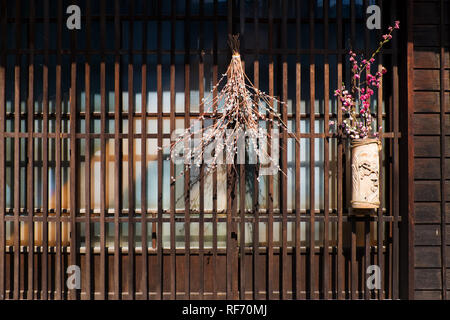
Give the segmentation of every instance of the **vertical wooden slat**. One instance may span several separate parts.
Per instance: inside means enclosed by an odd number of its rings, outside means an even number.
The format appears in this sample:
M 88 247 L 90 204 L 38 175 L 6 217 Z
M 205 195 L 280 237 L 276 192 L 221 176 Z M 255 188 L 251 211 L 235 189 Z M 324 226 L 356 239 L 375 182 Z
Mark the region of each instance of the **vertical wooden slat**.
M 145 19 L 143 23 L 142 41 L 143 47 L 141 73 L 141 97 L 142 101 L 141 120 L 142 133 L 141 144 L 141 233 L 142 263 L 142 278 L 141 282 L 142 300 L 148 300 L 148 256 L 147 233 L 147 176 L 146 172 L 147 164 L 147 39 L 148 17 L 148 2 L 144 1 L 143 7 Z
M 199 269 L 200 277 L 199 298 L 204 300 L 204 285 L 205 281 L 204 274 L 204 181 L 203 164 L 201 164 L 199 168 L 200 183 L 199 188 L 199 220 L 200 218 L 199 227 Z M 199 84 L 199 113 L 203 115 L 204 107 L 202 103 L 204 96 L 204 54 L 203 50 L 204 46 L 203 31 L 204 25 L 203 21 L 204 15 L 204 0 L 200 0 L 199 7 L 199 13 L 201 19 L 199 25 L 199 49 L 200 47 L 199 56 L 198 78 Z M 201 124 L 202 129 L 204 124 L 202 119 Z
M 232 166 L 228 163 L 226 164 L 227 172 L 227 194 L 226 217 L 226 230 L 227 234 L 226 247 L 226 299 L 232 299 L 232 279 L 233 275 L 232 264 L 232 257 L 233 253 L 232 242 L 232 207 L 233 199 L 232 199 L 234 184 L 234 178 L 235 174 Z M 231 0 L 227 0 L 227 23 L 228 37 L 232 34 L 233 27 L 232 26 L 232 22 L 233 4 Z
M 399 285 L 398 281 L 399 277 L 399 143 L 399 83 L 397 51 L 398 45 L 398 37 L 394 37 L 392 44 L 392 77 L 393 85 L 392 110 L 393 114 L 389 115 L 393 118 L 393 124 L 394 138 L 390 140 L 393 145 L 392 164 L 393 168 L 392 177 L 393 182 L 392 191 L 393 198 L 392 200 L 394 220 L 393 223 L 393 255 L 392 268 L 393 272 L 392 277 L 393 282 L 392 286 L 393 290 L 393 299 L 399 299 Z M 397 5 L 397 1 L 391 1 L 390 3 L 391 21 L 395 19 Z
M 233 247 L 234 243 L 233 238 L 236 236 L 235 229 L 233 226 L 234 222 L 233 219 L 235 216 L 233 213 L 235 198 L 235 192 L 236 174 L 235 169 L 232 164 L 227 164 L 227 209 L 226 213 L 227 217 L 227 233 L 226 256 L 226 298 L 230 300 L 234 298 L 233 285 L 233 281 L 235 276 L 233 268 L 234 249 Z
M 134 114 L 135 110 L 134 99 L 134 83 L 133 79 L 134 75 L 134 64 L 133 54 L 134 32 L 133 24 L 134 10 L 134 0 L 129 1 L 129 14 L 131 18 L 129 22 L 129 33 L 128 37 L 129 41 L 128 72 L 128 192 L 129 208 L 127 220 L 128 224 L 128 272 L 127 276 L 128 288 L 128 299 L 134 299 L 135 293 L 134 273 L 135 245 L 135 191 L 134 168 L 135 163 L 134 156 Z M 158 203 L 160 199 L 158 195 Z
M 240 259 L 239 264 L 240 264 L 239 271 L 240 271 L 239 276 L 239 298 L 244 301 L 245 297 L 245 278 L 246 280 L 245 273 L 246 272 L 245 265 L 245 205 L 245 164 L 239 164 L 239 181 L 240 183 L 239 188 L 240 194 L 239 198 L 240 202 L 239 206 L 240 214 L 240 220 L 239 224 L 240 230 L 239 259 Z
M 216 270 L 217 266 L 217 168 L 213 173 L 213 191 L 212 189 L 213 197 L 213 210 L 212 251 L 213 251 L 212 256 L 213 280 L 212 283 L 213 299 L 217 299 L 217 274 Z M 214 16 L 213 27 L 213 58 L 212 77 L 212 81 L 214 87 L 218 80 L 218 35 L 217 37 L 218 29 L 218 0 L 214 0 L 213 11 Z M 217 111 L 217 101 L 216 103 L 218 89 L 215 86 L 213 89 L 213 101 L 215 101 L 213 107 L 213 112 Z M 215 124 L 217 120 L 213 119 L 213 124 Z
M 288 192 L 287 185 L 287 175 L 288 171 L 287 156 L 287 148 L 288 144 L 287 137 L 287 129 L 282 129 L 281 158 L 281 170 L 285 173 L 280 175 L 281 177 L 281 193 L 282 227 L 282 249 L 281 256 L 282 264 L 281 277 L 282 281 L 281 286 L 281 299 L 287 299 L 288 277 L 289 268 L 287 256 L 288 256 L 287 231 L 288 226 L 287 223 L 287 196 Z M 282 56 L 282 103 L 280 107 L 283 121 L 287 126 L 288 122 L 287 108 L 288 98 L 288 67 L 287 56 L 284 52 Z M 287 1 L 282 1 L 282 26 L 281 43 L 283 51 L 287 52 Z
M 115 154 L 114 169 L 114 197 L 114 254 L 114 299 L 118 300 L 121 298 L 120 285 L 120 262 L 121 258 L 120 245 L 120 224 L 119 219 L 121 212 L 121 199 L 123 195 L 121 186 L 122 176 L 122 144 L 120 136 L 121 130 L 121 106 L 120 65 L 121 59 L 119 51 L 121 46 L 121 33 L 120 10 L 120 5 L 119 0 L 115 0 L 114 8 L 114 38 L 115 36 L 114 45 L 115 50 L 114 65 L 114 100 L 115 104 L 114 109 L 114 150 Z
M 441 145 L 440 155 L 441 173 L 440 171 L 441 179 L 440 183 L 441 195 L 441 271 L 442 293 L 442 299 L 447 301 L 448 294 L 447 289 L 448 285 L 447 272 L 447 228 L 446 201 L 450 200 L 450 199 L 446 199 L 447 195 L 446 177 L 447 173 L 446 156 L 447 149 L 446 138 L 448 122 L 446 124 L 446 110 L 445 97 L 446 93 L 445 82 L 446 73 L 445 66 L 445 56 L 446 52 L 445 45 L 449 38 L 445 39 L 446 34 L 445 19 L 445 10 L 444 1 L 440 1 L 440 69 L 440 87 L 439 91 L 440 101 L 440 129 L 441 135 L 440 139 Z M 394 75 L 394 81 L 398 80 L 395 73 Z M 397 59 L 394 59 L 394 67 L 396 64 Z M 397 125 L 396 119 L 393 126 Z M 396 42 L 394 42 L 394 47 L 396 47 Z M 398 166 L 398 162 L 393 164 Z M 448 35 L 448 26 L 447 28 L 447 37 Z M 393 84 L 396 85 L 397 81 Z
M 157 295 L 159 299 L 163 299 L 163 288 L 162 281 L 163 277 L 162 256 L 163 252 L 162 247 L 162 190 L 163 168 L 162 149 L 158 149 L 158 168 L 157 193 L 158 205 L 157 207 L 158 211 L 157 234 L 157 272 L 158 276 L 157 287 Z M 162 144 L 162 135 L 163 129 L 162 116 L 163 106 L 162 83 L 162 58 L 161 54 L 162 40 L 162 36 L 161 19 L 158 19 L 157 36 L 157 44 L 158 48 L 157 57 L 156 75 L 157 87 L 157 142 L 160 147 Z M 159 0 L 158 8 L 160 14 L 163 6 Z
M 296 19 L 296 78 L 295 82 L 296 90 L 295 119 L 296 137 L 297 135 L 295 157 L 295 287 L 296 299 L 301 299 L 301 290 L 303 282 L 304 270 L 301 266 L 301 225 L 300 200 L 301 196 L 300 181 L 301 161 L 300 138 L 301 108 L 301 62 L 300 58 L 301 36 L 301 19 Z M 296 3 L 296 16 L 301 18 L 301 4 L 298 0 Z
M 234 169 L 232 165 L 227 163 L 226 165 L 227 171 L 227 194 L 226 217 L 226 230 L 227 234 L 226 247 L 226 299 L 233 299 L 233 288 L 232 284 L 233 278 L 233 272 L 232 268 L 233 262 L 232 260 L 234 251 L 232 247 L 233 241 L 232 242 L 233 230 L 233 223 L 232 219 L 234 215 L 232 211 L 233 209 L 235 182 L 235 174 Z M 229 0 L 227 2 L 227 25 L 228 37 L 233 33 L 233 27 L 232 23 L 233 15 L 233 2 Z
M 370 229 L 370 217 L 366 217 L 364 221 L 364 269 L 362 270 L 362 274 L 365 275 L 362 279 L 362 286 L 364 290 L 364 298 L 367 300 L 371 298 L 371 292 L 367 286 L 366 281 L 367 274 L 367 269 L 371 264 L 371 253 L 370 234 L 371 236 Z
M 60 300 L 62 299 L 62 277 L 61 242 L 61 194 L 62 190 L 61 183 L 61 107 L 61 84 L 62 80 L 61 73 L 61 67 L 62 63 L 61 59 L 62 51 L 62 31 L 63 23 L 62 17 L 63 11 L 62 2 L 60 1 L 57 6 L 57 42 L 56 65 L 56 113 L 55 136 L 55 158 L 56 166 L 55 170 L 56 190 L 55 189 L 56 205 L 56 244 L 55 248 L 56 252 L 56 270 L 55 274 L 56 278 L 56 294 L 55 299 Z
M 350 38 L 351 46 L 354 47 L 355 47 L 356 43 L 355 44 L 356 30 L 356 6 L 355 1 L 357 0 L 350 0 Z
M 106 5 L 105 0 L 102 0 L 100 4 L 100 73 L 100 111 L 101 115 L 100 118 L 100 125 L 101 129 L 100 136 L 100 274 L 100 298 L 105 300 L 108 296 L 107 287 L 106 283 L 107 279 L 107 255 L 105 227 L 106 203 L 106 140 L 105 136 L 106 128 L 106 71 L 105 63 L 106 35 Z
M 1 27 L 0 58 L 0 181 L 5 181 L 5 142 L 4 138 L 6 102 L 5 97 L 6 84 L 5 80 L 6 72 L 6 30 L 7 22 L 6 1 L 4 0 L 0 4 L 1 8 L 0 11 Z M 5 273 L 6 269 L 5 260 L 5 242 L 6 238 L 5 231 L 5 205 L 6 185 L 2 184 L 0 187 L 0 300 L 5 300 L 5 288 L 6 290 L 5 281 L 6 278 Z
M 406 133 L 406 138 L 400 140 L 401 145 L 402 162 L 401 168 L 403 173 L 402 177 L 406 176 L 405 183 L 407 187 L 402 187 L 402 198 L 405 199 L 405 205 L 406 213 L 402 208 L 402 231 L 401 233 L 403 246 L 401 251 L 402 255 L 401 260 L 404 264 L 400 274 L 403 281 L 402 289 L 404 297 L 411 300 L 414 299 L 414 293 L 415 271 L 414 264 L 415 258 L 414 243 L 415 223 L 414 219 L 415 215 L 414 210 L 415 205 L 414 200 L 414 137 L 413 133 L 414 97 L 414 43 L 413 39 L 414 35 L 413 30 L 414 8 L 414 3 L 409 1 L 406 8 L 406 67 L 405 75 L 407 80 L 406 83 L 407 88 L 404 90 L 405 98 L 405 117 L 402 116 L 402 132 Z
M 325 52 L 324 58 L 324 130 L 325 134 L 324 143 L 324 236 L 323 259 L 323 299 L 329 299 L 329 277 L 331 270 L 329 267 L 329 196 L 329 90 L 329 69 L 328 54 Z M 325 51 L 328 52 L 329 25 L 328 18 L 328 14 L 329 0 L 325 0 L 323 3 L 324 27 L 324 41 Z
M 170 290 L 171 293 L 170 300 L 176 300 L 176 257 L 175 228 L 176 199 L 175 186 L 175 180 L 171 178 L 175 176 L 175 165 L 172 160 L 170 163 L 170 175 L 171 179 L 170 186 L 170 253 L 171 257 L 170 280 L 171 285 Z M 176 0 L 171 0 L 171 40 L 170 63 L 170 132 L 174 132 L 176 128 L 175 117 L 175 110 L 176 106 L 175 95 L 175 83 L 176 79 L 175 66 L 175 47 L 176 21 L 175 17 L 176 9 Z
M 394 215 L 393 210 L 393 202 L 392 204 L 393 196 L 392 180 L 393 162 L 388 160 L 382 168 L 385 178 L 385 188 L 381 195 L 385 194 L 385 199 L 381 200 L 381 206 L 386 208 L 386 214 L 391 220 L 385 224 L 386 254 L 385 253 L 386 264 L 386 277 L 385 281 L 386 285 L 387 299 L 393 299 L 393 278 L 393 234 L 394 222 L 392 219 Z M 384 104 L 384 111 L 381 107 L 381 111 L 378 115 L 380 126 L 384 125 L 385 131 L 392 130 L 393 126 L 393 117 L 391 116 L 386 118 L 383 125 L 383 112 L 392 116 L 393 111 L 393 99 L 392 86 L 386 86 L 386 90 L 383 93 L 382 98 L 383 96 L 382 107 Z M 392 157 L 392 142 L 388 139 L 384 139 L 384 149 L 380 156 L 381 166 L 383 165 L 384 161 L 383 157 L 390 160 Z M 387 11 L 391 8 L 387 5 L 383 7 L 383 2 L 381 8 Z M 385 83 L 390 84 L 389 78 L 387 78 Z M 392 79 L 392 71 L 388 76 Z
M 337 213 L 338 217 L 337 230 L 337 266 L 336 270 L 337 276 L 337 299 L 344 299 L 345 297 L 344 287 L 345 275 L 345 271 L 343 249 L 343 181 L 342 183 L 343 175 L 343 151 L 344 143 L 342 140 L 338 140 L 337 171 Z M 340 52 L 337 56 L 337 87 L 340 88 L 342 84 L 343 77 L 342 73 L 343 69 L 343 65 L 342 20 L 342 0 L 337 0 L 337 48 Z M 342 104 L 338 98 L 337 100 L 337 123 L 341 123 L 342 119 Z
M 43 164 L 42 175 L 43 180 L 42 184 L 43 192 L 43 222 L 42 245 L 42 271 L 41 275 L 42 293 L 42 299 L 47 301 L 48 295 L 48 219 L 48 117 L 49 105 L 48 88 L 49 80 L 48 75 L 49 53 L 49 0 L 44 0 L 44 53 L 43 76 L 43 121 L 42 132 L 43 136 L 42 147 L 43 148 L 42 155 Z
M 260 219 L 259 214 L 259 179 L 258 177 L 259 173 L 258 169 L 258 165 L 255 165 L 255 169 L 253 183 L 254 183 L 253 196 L 253 213 L 254 217 L 253 234 L 253 270 L 252 268 L 253 276 L 253 299 L 259 299 L 259 279 L 260 275 L 259 268 L 259 260 L 260 262 L 259 253 L 259 223 Z M 255 52 L 254 63 L 253 67 L 254 71 L 254 84 L 255 88 L 259 88 L 259 12 L 258 1 L 254 1 L 254 30 Z
M 246 270 L 245 265 L 245 207 L 246 185 L 246 176 L 245 163 L 241 163 L 239 163 L 239 188 L 240 196 L 239 194 L 240 205 L 239 203 L 240 220 L 239 224 L 240 230 L 240 239 L 239 250 L 240 254 L 239 257 L 240 261 L 239 288 L 240 298 L 241 300 L 245 299 L 245 285 L 246 279 L 245 274 Z M 244 1 L 240 1 L 240 12 L 239 16 L 240 20 L 240 42 L 242 65 L 243 70 L 245 70 L 245 58 L 244 54 L 245 48 L 245 5 Z M 245 162 L 245 155 L 244 157 L 244 162 Z
M 13 291 L 14 289 L 13 298 L 15 299 L 19 299 L 20 287 L 19 277 L 20 269 L 20 230 L 19 226 L 20 204 L 20 141 L 19 137 L 20 129 L 20 69 L 21 59 L 20 55 L 16 53 L 14 72 L 14 282 Z M 15 23 L 16 39 L 16 50 L 19 51 L 21 42 L 21 22 L 20 24 L 21 1 L 16 1 L 16 19 Z
M 350 268 L 351 272 L 351 299 L 354 300 L 358 298 L 357 290 L 358 272 L 358 264 L 356 260 L 357 250 L 357 225 L 355 220 L 354 217 L 350 217 L 351 227 L 351 253 L 350 251 L 351 256 L 350 261 L 351 259 L 351 264 Z M 352 212 L 351 207 L 348 211 Z
M 357 288 L 358 274 L 357 254 L 357 235 L 356 220 L 351 217 L 351 231 L 352 229 L 351 238 L 351 296 L 352 300 L 357 298 Z M 356 50 L 355 46 L 356 46 L 355 38 L 356 36 L 356 17 L 355 0 L 350 0 L 350 41 L 352 49 Z M 350 181 L 350 169 L 346 173 L 348 178 L 347 181 Z M 349 210 L 350 214 L 353 214 L 353 210 L 350 208 Z M 348 156 L 347 154 L 347 160 L 350 156 L 350 151 Z M 346 169 L 350 168 L 347 164 Z
M 266 287 L 267 297 L 269 300 L 273 299 L 273 224 L 274 220 L 273 213 L 273 176 L 268 174 L 267 179 L 268 180 L 267 187 L 267 206 L 268 220 L 267 225 L 268 235 L 267 233 L 268 240 L 267 257 L 268 261 L 267 268 L 267 283 Z M 273 14 L 272 10 L 273 6 L 272 0 L 269 0 L 268 5 L 268 22 L 269 24 L 268 37 L 269 57 L 268 55 L 269 67 L 269 95 L 274 97 L 274 73 L 273 50 L 272 52 L 273 44 Z M 272 132 L 272 126 L 273 116 L 271 113 L 267 125 L 268 134 Z M 271 157 L 272 146 L 271 148 L 272 141 L 268 136 L 268 153 Z M 270 101 L 270 108 L 273 109 L 273 100 Z
M 184 275 L 185 273 L 184 285 L 185 299 L 190 299 L 190 226 L 190 170 L 186 164 L 184 167 L 184 179 L 185 221 L 185 266 Z M 190 128 L 190 29 L 189 25 L 191 0 L 186 0 L 185 4 L 186 12 L 184 29 L 185 31 L 185 57 L 184 61 L 185 91 L 184 93 L 185 111 L 184 125 L 186 129 Z
M 77 186 L 78 172 L 77 168 L 78 164 L 78 154 L 76 146 L 77 111 L 76 90 L 76 81 L 77 77 L 76 72 L 76 31 L 71 31 L 71 52 L 70 91 L 70 167 L 70 241 L 70 265 L 77 265 L 77 256 L 78 248 L 76 228 L 77 196 Z M 69 291 L 69 299 L 77 299 L 77 292 L 75 288 Z
M 384 263 L 384 249 L 383 232 L 386 226 L 384 219 L 383 208 L 384 204 L 382 194 L 383 196 L 383 185 L 381 182 L 379 185 L 379 190 L 380 206 L 377 213 L 378 218 L 377 233 L 377 238 L 378 254 L 377 258 L 379 267 L 382 271 L 381 280 L 382 286 L 378 293 L 380 299 L 384 299 L 384 282 L 386 269 Z M 377 124 L 378 128 L 376 128 L 379 132 L 380 140 L 381 138 L 381 130 L 378 129 L 381 125 L 382 121 L 382 114 L 383 92 L 383 80 L 381 77 L 380 82 L 380 86 L 377 92 Z M 383 162 L 382 160 L 383 152 L 380 150 L 379 155 L 380 162 L 379 163 L 379 171 L 380 177 L 383 177 Z M 378 72 L 382 72 L 382 67 L 383 55 L 381 51 L 378 57 Z M 378 4 L 383 11 L 382 0 L 379 0 Z M 381 29 L 377 33 L 377 37 L 381 37 Z M 387 241 L 386 243 L 386 249 L 387 247 Z
M 315 280 L 317 271 L 315 267 L 315 140 L 314 136 L 315 130 L 315 56 L 313 52 L 315 38 L 314 34 L 315 30 L 314 13 L 314 0 L 310 0 L 309 7 L 310 29 L 310 66 L 310 117 L 309 121 L 310 129 L 310 172 L 310 200 L 309 249 L 309 267 L 310 271 L 309 275 L 310 291 L 310 299 L 316 299 L 316 289 Z
M 362 274 L 363 274 L 362 281 L 362 287 L 364 291 L 364 299 L 370 299 L 370 293 L 369 289 L 366 284 L 366 276 L 367 278 L 366 272 L 369 265 L 371 265 L 370 258 L 370 216 L 366 216 L 364 220 L 364 268 Z M 370 42 L 369 33 L 369 29 L 365 27 L 364 34 L 364 54 L 367 59 L 369 58 L 369 40 Z M 368 0 L 363 0 L 363 8 L 364 13 L 368 5 Z
M 33 126 L 34 118 L 34 56 L 34 39 L 35 5 L 34 0 L 29 1 L 29 11 L 28 48 L 29 49 L 28 64 L 28 79 L 27 124 L 27 131 L 28 135 L 27 144 L 27 156 L 28 160 L 27 167 L 27 209 L 28 236 L 28 271 L 27 300 L 33 300 L 34 290 L 33 286 L 34 284 L 34 269 L 34 226 L 33 222 L 34 208 L 34 180 L 33 154 L 34 148 L 33 134 L 34 124 Z
M 92 274 L 92 267 L 91 263 L 92 259 L 91 240 L 91 141 L 90 137 L 91 129 L 91 98 L 90 100 L 91 93 L 90 76 L 91 58 L 89 52 L 91 49 L 91 0 L 86 0 L 86 48 L 87 52 L 85 58 L 85 130 L 86 134 L 85 151 L 85 183 L 84 187 L 85 197 L 85 214 L 84 218 L 85 222 L 85 268 L 84 272 L 85 290 L 85 297 L 88 301 L 92 299 L 92 284 L 91 280 Z

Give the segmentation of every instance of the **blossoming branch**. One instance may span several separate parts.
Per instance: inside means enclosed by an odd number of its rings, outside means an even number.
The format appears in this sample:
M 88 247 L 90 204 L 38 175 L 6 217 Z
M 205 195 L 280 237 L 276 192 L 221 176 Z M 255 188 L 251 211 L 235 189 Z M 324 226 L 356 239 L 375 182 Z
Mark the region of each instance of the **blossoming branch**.
M 350 57 L 349 60 L 352 65 L 352 74 L 351 87 L 350 92 L 343 83 L 341 89 L 337 89 L 334 94 L 338 97 L 342 104 L 342 110 L 345 118 L 341 124 L 338 124 L 338 129 L 343 134 L 353 139 L 363 139 L 368 137 L 372 134 L 378 137 L 378 132 L 372 133 L 373 120 L 370 110 L 371 98 L 374 94 L 375 90 L 381 87 L 381 80 L 383 76 L 387 71 L 384 67 L 373 75 L 371 71 L 371 66 L 375 61 L 375 57 L 381 50 L 383 46 L 391 40 L 393 31 L 400 28 L 400 22 L 396 20 L 394 26 L 390 26 L 387 34 L 383 35 L 378 47 L 369 58 L 360 57 L 350 49 L 349 53 Z M 335 121 L 330 121 L 330 125 L 334 125 Z M 381 132 L 381 125 L 379 129 Z M 363 77 L 365 74 L 365 80 Z

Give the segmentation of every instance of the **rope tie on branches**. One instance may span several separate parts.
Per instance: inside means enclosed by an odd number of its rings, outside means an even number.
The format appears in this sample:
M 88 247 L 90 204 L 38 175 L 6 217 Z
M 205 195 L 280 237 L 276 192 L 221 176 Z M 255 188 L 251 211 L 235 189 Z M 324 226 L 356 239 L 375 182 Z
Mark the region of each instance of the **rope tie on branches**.
M 375 143 L 378 145 L 378 151 L 381 151 L 382 147 L 382 144 L 380 140 L 378 139 L 353 139 L 351 143 L 351 148 L 355 148 L 361 146 L 370 144 Z

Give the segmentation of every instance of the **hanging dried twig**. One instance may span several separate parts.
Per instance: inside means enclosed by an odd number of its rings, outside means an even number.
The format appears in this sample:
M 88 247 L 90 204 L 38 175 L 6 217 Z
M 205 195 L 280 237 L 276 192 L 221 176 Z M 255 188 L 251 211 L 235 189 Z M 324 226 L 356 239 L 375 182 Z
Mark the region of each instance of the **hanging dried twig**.
M 285 103 L 263 92 L 254 86 L 243 70 L 241 58 L 239 51 L 239 42 L 238 35 L 231 35 L 228 42 L 232 51 L 232 58 L 227 70 L 213 88 L 210 95 L 200 103 L 205 111 L 199 117 L 197 123 L 192 125 L 173 141 L 170 147 L 172 159 L 176 158 L 183 161 L 187 171 L 191 166 L 204 167 L 204 176 L 216 169 L 218 165 L 223 163 L 223 156 L 225 155 L 226 164 L 245 163 L 245 152 L 253 154 L 253 158 L 259 167 L 263 164 L 274 167 L 279 171 L 285 174 L 280 168 L 276 157 L 268 151 L 268 139 L 275 139 L 270 133 L 260 127 L 259 121 L 268 121 L 287 131 L 287 126 L 273 106 L 274 103 L 281 105 Z M 203 126 L 204 119 L 216 120 L 210 126 Z M 173 182 L 178 177 L 171 177 Z M 216 90 L 218 91 L 217 95 L 212 94 Z

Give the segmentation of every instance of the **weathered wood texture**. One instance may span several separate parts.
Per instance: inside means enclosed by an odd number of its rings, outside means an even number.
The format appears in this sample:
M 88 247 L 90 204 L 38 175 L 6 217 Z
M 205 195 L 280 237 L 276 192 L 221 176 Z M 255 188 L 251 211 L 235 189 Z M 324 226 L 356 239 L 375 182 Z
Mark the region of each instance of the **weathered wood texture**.
M 445 199 L 450 189 L 441 177 L 450 178 L 449 146 L 449 55 L 441 50 L 449 33 L 421 15 L 411 31 L 418 46 L 410 60 L 415 83 L 404 87 L 404 42 L 396 38 L 376 62 L 379 71 L 382 63 L 390 71 L 373 102 L 377 124 L 383 125 L 380 171 L 385 183 L 380 184 L 380 208 L 371 216 L 350 216 L 348 148 L 333 132 L 328 120 L 343 120 L 344 114 L 332 91 L 349 80 L 348 47 L 367 54 L 375 48 L 382 31 L 364 29 L 365 7 L 374 1 L 363 0 L 253 1 L 236 0 L 72 1 L 82 9 L 81 30 L 67 30 L 65 20 L 66 1 L 14 1 L 0 0 L 0 199 L 0 299 L 370 299 L 395 299 L 408 296 L 402 290 L 411 287 L 403 274 L 401 253 L 412 259 L 409 240 L 412 209 L 401 210 L 402 202 L 411 199 L 417 222 L 415 267 L 420 270 L 415 277 L 420 298 L 444 291 L 446 273 L 441 264 L 449 255 L 438 247 L 450 238 L 441 224 L 450 213 Z M 284 172 L 257 179 L 254 166 L 228 167 L 229 184 L 223 188 L 226 170 L 200 179 L 198 190 L 190 189 L 191 179 L 204 167 L 188 169 L 178 182 L 171 181 L 184 167 L 168 161 L 167 150 L 155 148 L 168 142 L 174 129 L 188 126 L 204 109 L 198 105 L 225 71 L 231 53 L 226 43 L 227 34 L 240 32 L 243 65 L 255 86 L 287 103 L 282 106 L 271 100 L 292 132 L 281 131 L 281 140 L 269 139 L 269 144 L 280 145 L 280 166 Z M 377 0 L 383 11 L 383 24 L 405 14 L 403 0 Z M 378 263 L 382 272 L 382 289 L 369 291 L 366 286 L 367 267 Z M 67 290 L 67 266 L 75 264 L 81 267 L 81 290 Z M 441 12 L 438 2 L 417 4 L 427 15 Z M 401 164 L 415 142 L 415 170 Z M 407 89 L 415 90 L 414 100 L 405 112 L 403 100 Z M 403 118 L 410 111 L 416 115 L 408 121 Z M 415 197 L 402 193 L 416 188 Z M 401 187 L 410 178 L 411 188 Z M 277 126 L 276 121 L 260 125 Z
M 414 138 L 414 187 L 415 191 L 414 200 L 415 224 L 414 247 L 414 276 L 415 298 L 420 299 L 449 299 L 448 293 L 450 282 L 448 269 L 450 265 L 449 255 L 450 219 L 450 85 L 450 70 L 449 49 L 450 37 L 449 30 L 450 2 L 442 0 L 434 1 L 414 1 L 414 18 L 413 33 L 414 55 L 413 61 L 414 73 L 414 100 L 413 104 L 414 114 L 413 124 Z

